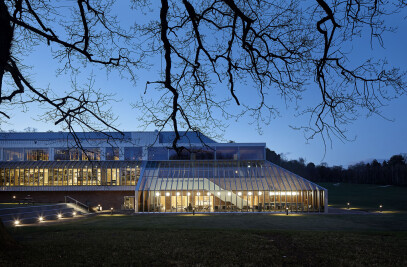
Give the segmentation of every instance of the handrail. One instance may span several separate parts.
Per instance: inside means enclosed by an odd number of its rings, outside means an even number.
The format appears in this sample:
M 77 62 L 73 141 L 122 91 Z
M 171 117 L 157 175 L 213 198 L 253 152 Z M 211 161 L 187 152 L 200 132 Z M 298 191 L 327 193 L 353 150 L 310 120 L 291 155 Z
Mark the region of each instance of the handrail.
M 77 206 L 80 206 L 85 207 L 89 212 L 90 210 L 90 209 L 88 205 L 84 204 L 81 202 L 69 196 L 65 196 L 65 203 L 69 203 L 67 202 L 67 198 L 74 201 Z

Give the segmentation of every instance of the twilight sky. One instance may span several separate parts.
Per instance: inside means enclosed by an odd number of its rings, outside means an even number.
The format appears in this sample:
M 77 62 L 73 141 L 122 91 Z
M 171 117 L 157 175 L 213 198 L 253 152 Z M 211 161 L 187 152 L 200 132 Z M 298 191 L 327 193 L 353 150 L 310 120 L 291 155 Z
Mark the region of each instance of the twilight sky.
M 300 126 L 306 124 L 308 117 L 296 117 L 292 107 L 287 107 L 281 99 L 280 111 L 281 116 L 272 120 L 271 124 L 263 127 L 261 135 L 249 122 L 249 118 L 244 118 L 238 121 L 224 121 L 229 126 L 224 133 L 224 139 L 219 141 L 232 140 L 236 142 L 265 142 L 270 149 L 283 154 L 288 159 L 296 159 L 302 157 L 317 164 L 325 161 L 330 165 L 341 165 L 345 166 L 364 160 L 376 158 L 380 160 L 387 159 L 394 154 L 407 153 L 407 95 L 390 102 L 382 111 L 386 119 L 376 116 L 367 117 L 363 116 L 347 127 L 349 139 L 356 139 L 350 142 L 334 139 L 327 143 L 326 150 L 320 136 L 307 142 L 302 132 L 291 129 L 290 126 Z M 119 128 L 125 131 L 133 131 L 154 130 L 154 127 L 144 129 L 138 121 L 139 111 L 131 109 L 131 103 L 135 103 L 144 92 L 146 80 L 156 80 L 156 74 L 160 67 L 160 60 L 150 62 L 155 66 L 148 70 L 138 70 L 138 81 L 136 86 L 114 73 L 106 75 L 106 71 L 95 68 L 84 72 L 78 76 L 78 81 L 85 80 L 91 72 L 95 77 L 95 87 L 107 92 L 114 92 L 118 101 L 111 104 L 113 112 L 118 115 L 118 122 Z M 370 44 L 367 39 L 353 43 L 351 55 L 356 60 L 371 57 L 386 58 L 391 65 L 404 68 L 407 61 L 407 53 L 405 49 L 407 45 L 407 21 L 404 14 L 398 14 L 388 22 L 399 27 L 397 33 L 387 33 L 384 37 L 384 50 L 378 47 L 377 42 L 374 50 L 370 50 Z M 70 76 L 55 76 L 55 63 L 48 47 L 42 46 L 35 49 L 25 60 L 25 64 L 33 66 L 31 72 L 31 79 L 36 86 L 43 88 L 49 86 L 63 90 L 69 90 Z M 7 131 L 11 129 L 21 131 L 27 127 L 33 127 L 39 131 L 60 130 L 59 126 L 54 126 L 52 122 L 46 122 L 38 121 L 38 114 L 42 113 L 41 107 L 33 106 L 28 106 L 26 112 L 15 110 L 9 124 L 1 124 L 1 129 Z M 243 100 L 251 95 L 248 90 L 249 84 L 237 86 L 237 95 Z M 304 104 L 316 97 L 320 97 L 319 88 L 310 89 L 304 97 Z M 120 10 L 122 18 L 130 25 L 135 18 L 128 8 Z M 154 97 L 153 89 L 149 90 L 150 97 Z

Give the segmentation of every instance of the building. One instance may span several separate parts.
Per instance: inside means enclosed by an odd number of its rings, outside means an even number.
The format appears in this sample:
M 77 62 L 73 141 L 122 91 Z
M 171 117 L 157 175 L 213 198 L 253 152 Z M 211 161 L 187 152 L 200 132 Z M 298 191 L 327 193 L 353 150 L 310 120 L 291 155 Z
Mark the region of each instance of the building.
M 236 211 L 257 212 L 275 212 L 288 210 L 302 212 L 327 212 L 327 190 L 266 160 L 264 143 L 218 143 L 205 136 L 183 131 L 180 144 L 188 148 L 179 154 L 170 148 L 174 132 L 126 132 L 122 135 L 118 133 L 77 133 L 77 138 L 81 141 L 82 149 L 77 148 L 75 140 L 69 133 L 57 132 L 44 133 L 0 133 L 0 202 L 6 202 L 23 200 L 30 196 L 34 202 L 63 202 L 66 195 L 91 206 L 100 205 L 104 208 L 133 209 L 137 212 L 220 212 Z

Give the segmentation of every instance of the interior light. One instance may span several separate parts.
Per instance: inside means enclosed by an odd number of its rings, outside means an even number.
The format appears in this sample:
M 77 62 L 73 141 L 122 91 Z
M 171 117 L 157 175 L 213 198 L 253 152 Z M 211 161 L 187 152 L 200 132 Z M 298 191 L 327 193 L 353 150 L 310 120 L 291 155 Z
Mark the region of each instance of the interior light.
M 258 192 L 258 195 L 262 195 L 262 192 Z
M 187 192 L 187 196 L 190 196 L 192 194 L 189 192 Z
M 170 196 L 170 193 L 168 192 L 164 195 L 169 196 Z
M 251 197 L 252 193 L 253 192 L 248 192 L 248 196 L 249 194 Z
M 77 214 L 75 210 L 72 214 L 73 216 L 77 216 L 75 215 Z
M 240 192 L 238 192 L 238 196 L 241 196 L 243 194 Z
M 269 192 L 270 197 L 272 195 L 274 195 L 274 192 Z
M 180 196 L 180 192 L 177 192 L 176 195 L 179 196 Z
M 212 194 L 209 192 L 208 191 L 207 196 L 210 196 Z
M 155 194 L 157 197 L 161 195 L 159 194 L 161 193 L 157 192 Z
M 62 218 L 62 214 L 60 212 L 57 216 L 59 219 Z
M 228 192 L 228 196 L 231 196 L 231 192 Z
M 236 169 L 235 173 L 237 174 L 238 172 Z
M 222 194 L 219 192 L 217 192 L 217 195 L 220 196 Z
M 249 168 L 252 166 L 248 165 L 248 169 Z
M 197 195 L 200 196 L 200 192 L 198 192 Z

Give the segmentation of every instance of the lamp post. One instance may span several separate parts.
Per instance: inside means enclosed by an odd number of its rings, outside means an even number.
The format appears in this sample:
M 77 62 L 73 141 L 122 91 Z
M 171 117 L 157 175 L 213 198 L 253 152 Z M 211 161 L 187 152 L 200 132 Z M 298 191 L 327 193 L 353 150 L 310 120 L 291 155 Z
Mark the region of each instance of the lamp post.
M 111 215 L 113 215 L 113 207 L 111 207 Z
M 347 202 L 347 209 L 350 209 L 350 202 Z
M 286 215 L 288 215 L 288 212 L 289 208 L 287 206 L 286 208 Z
M 382 212 L 383 205 L 381 204 L 380 203 L 379 208 L 380 212 Z

